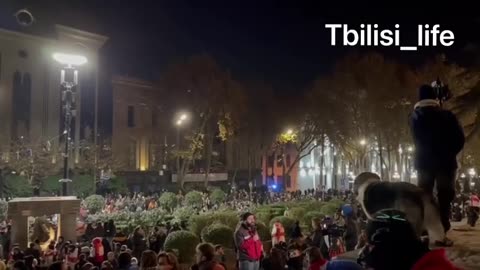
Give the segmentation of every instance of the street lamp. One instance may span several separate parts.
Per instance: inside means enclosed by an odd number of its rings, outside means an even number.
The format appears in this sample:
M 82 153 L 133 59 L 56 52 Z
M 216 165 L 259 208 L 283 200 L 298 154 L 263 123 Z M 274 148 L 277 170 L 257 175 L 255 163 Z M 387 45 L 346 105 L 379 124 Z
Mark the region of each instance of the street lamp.
M 69 179 L 69 145 L 71 134 L 71 122 L 76 113 L 75 105 L 76 97 L 76 88 L 78 84 L 78 72 L 77 67 L 88 62 L 87 58 L 85 56 L 62 53 L 54 53 L 52 56 L 54 60 L 64 66 L 61 70 L 61 86 L 64 116 L 64 130 L 63 134 L 65 137 L 65 146 L 63 156 L 64 161 L 63 178 L 58 181 L 62 183 L 62 196 L 68 196 L 68 185 L 72 180 Z
M 361 139 L 360 141 L 360 145 L 365 146 L 367 143 L 368 142 L 364 139 Z
M 293 134 L 293 130 L 292 129 L 288 129 L 286 133 L 288 134 L 286 135 L 292 135 Z
M 188 115 L 185 113 L 183 113 L 177 116 L 176 123 L 177 131 L 176 140 L 177 156 L 176 160 L 177 176 L 180 168 L 180 158 L 178 154 L 178 153 L 180 150 L 180 129 L 181 127 L 188 118 Z

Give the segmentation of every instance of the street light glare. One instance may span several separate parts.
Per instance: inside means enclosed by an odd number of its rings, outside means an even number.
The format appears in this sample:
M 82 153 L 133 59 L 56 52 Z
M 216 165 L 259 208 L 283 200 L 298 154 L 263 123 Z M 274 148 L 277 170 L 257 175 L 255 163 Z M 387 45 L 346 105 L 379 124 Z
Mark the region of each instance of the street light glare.
M 363 140 L 360 140 L 360 145 L 364 146 L 365 144 L 366 146 L 367 142 L 365 139 L 361 139 Z
M 182 114 L 180 117 L 181 122 L 182 121 L 187 119 L 187 115 L 186 114 Z
M 288 136 L 289 135 L 293 134 L 293 130 L 292 129 L 288 129 L 287 132 Z
M 176 123 L 177 126 L 180 126 L 182 124 L 182 120 L 178 120 Z
M 88 62 L 87 58 L 84 56 L 80 55 L 76 55 L 61 53 L 54 53 L 53 56 L 54 60 L 61 64 L 72 66 L 79 66 L 84 64 Z

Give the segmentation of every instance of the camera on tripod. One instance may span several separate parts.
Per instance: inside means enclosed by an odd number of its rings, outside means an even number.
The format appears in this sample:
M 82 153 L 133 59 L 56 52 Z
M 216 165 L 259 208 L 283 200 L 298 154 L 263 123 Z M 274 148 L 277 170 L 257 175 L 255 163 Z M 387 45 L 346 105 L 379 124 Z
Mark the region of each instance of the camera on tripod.
M 444 84 L 438 77 L 435 81 L 433 81 L 431 85 L 435 91 L 436 97 L 439 100 L 440 104 L 448 100 L 452 97 L 452 94 L 449 88 L 448 84 Z

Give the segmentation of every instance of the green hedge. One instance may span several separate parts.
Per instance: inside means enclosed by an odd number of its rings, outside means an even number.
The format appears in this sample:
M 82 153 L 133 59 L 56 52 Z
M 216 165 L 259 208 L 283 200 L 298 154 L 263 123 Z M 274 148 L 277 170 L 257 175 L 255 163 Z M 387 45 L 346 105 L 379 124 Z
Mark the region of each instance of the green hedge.
M 0 200 L 0 221 L 2 221 L 6 219 L 8 210 L 8 204 L 5 200 L 1 199 L 3 200 Z
M 215 245 L 219 244 L 227 248 L 234 248 L 234 237 L 233 239 L 234 232 L 231 228 L 225 225 L 216 223 L 204 228 L 201 234 L 201 238 L 203 242 L 207 242 Z
M 166 209 L 171 212 L 174 210 L 177 205 L 177 195 L 171 192 L 164 192 L 160 197 L 158 201 L 160 206 Z
M 210 199 L 213 204 L 220 204 L 224 202 L 226 197 L 226 193 L 222 190 L 217 188 L 218 189 L 213 190 L 210 195 Z
M 195 235 L 200 236 L 203 229 L 206 227 L 215 223 L 219 223 L 223 224 L 227 226 L 234 231 L 239 221 L 239 214 L 235 211 L 224 211 L 222 212 L 218 212 L 191 216 L 189 220 L 189 228 Z
M 339 208 L 340 207 L 336 205 L 338 204 L 332 203 L 326 203 L 320 210 L 320 212 L 326 216 L 332 216 L 336 213 Z
M 98 195 L 91 195 L 85 199 L 85 205 L 87 209 L 88 209 L 90 214 L 96 214 L 96 213 L 101 211 L 103 208 L 105 204 L 105 200 L 102 196 Z
M 194 260 L 196 252 L 196 247 L 200 242 L 198 237 L 194 234 L 189 231 L 177 231 L 169 234 L 166 239 L 164 247 L 166 250 L 175 250 L 179 256 L 178 257 L 180 263 L 192 263 Z
M 299 221 L 302 220 L 302 219 L 306 212 L 305 209 L 298 207 L 294 207 L 296 208 L 287 209 L 289 210 L 285 211 L 285 216 Z
M 310 211 L 305 214 L 302 220 L 302 224 L 306 227 L 310 229 L 312 229 L 312 221 L 314 218 L 318 218 L 323 219 L 325 216 L 322 212 L 318 211 Z
M 185 195 L 185 204 L 188 206 L 196 207 L 198 208 L 202 207 L 203 203 L 203 200 L 202 193 L 198 191 L 194 190 L 189 192 Z
M 29 197 L 33 195 L 33 190 L 32 186 L 25 177 L 17 175 L 9 175 L 4 178 L 5 191 L 3 191 L 9 195 L 9 196 L 14 197 Z
M 269 224 L 272 217 L 273 216 L 271 212 L 269 211 L 257 211 L 255 214 L 257 221 L 259 221 L 265 224 Z
M 273 228 L 273 224 L 277 221 L 279 221 L 283 226 L 285 230 L 287 236 L 291 233 L 295 224 L 295 220 L 291 218 L 284 216 L 276 216 L 278 217 L 274 217 L 270 222 L 270 227 L 268 228 Z
M 257 231 L 261 240 L 264 241 L 270 241 L 271 239 L 271 230 L 264 224 L 266 223 L 260 222 L 256 222 Z
M 192 216 L 196 216 L 198 212 L 191 207 L 189 206 L 183 206 L 185 207 L 177 208 L 173 213 L 174 221 L 177 222 L 181 222 L 188 221 Z

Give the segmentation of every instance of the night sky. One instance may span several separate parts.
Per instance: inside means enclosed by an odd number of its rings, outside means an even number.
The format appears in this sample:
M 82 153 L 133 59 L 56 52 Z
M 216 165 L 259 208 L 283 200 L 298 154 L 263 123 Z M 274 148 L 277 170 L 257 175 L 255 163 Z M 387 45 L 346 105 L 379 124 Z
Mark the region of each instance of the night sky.
M 330 33 L 325 27 L 326 23 L 346 23 L 358 30 L 360 23 L 379 23 L 381 27 L 393 29 L 395 23 L 401 24 L 401 42 L 410 45 L 417 37 L 417 25 L 422 23 L 441 24 L 441 28 L 452 30 L 455 35 L 455 44 L 447 49 L 443 48 L 421 49 L 415 52 L 401 52 L 398 47 L 374 49 L 412 65 L 418 65 L 436 53 L 445 52 L 454 60 L 472 64 L 477 58 L 465 48 L 475 48 L 480 38 L 480 16 L 471 16 L 467 10 L 475 10 L 464 6 L 458 9 L 450 6 L 429 7 L 421 10 L 410 7 L 387 9 L 345 4 L 339 9 L 317 4 L 322 1 L 204 1 L 186 0 L 164 1 L 78 0 L 48 1 L 1 0 L 0 5 L 0 27 L 25 31 L 45 32 L 48 36 L 48 25 L 59 23 L 109 36 L 110 40 L 102 50 L 102 71 L 105 78 L 112 74 L 137 76 L 147 79 L 157 79 L 171 62 L 185 58 L 193 54 L 206 52 L 212 55 L 237 78 L 243 80 L 261 80 L 273 85 L 278 94 L 291 95 L 304 90 L 313 79 L 330 71 L 336 60 L 353 48 L 330 47 Z M 16 25 L 12 13 L 21 8 L 28 8 L 36 18 L 37 22 L 31 29 L 21 29 Z M 104 90 L 104 99 L 108 100 L 108 91 Z M 374 48 L 354 48 L 361 51 Z M 108 89 L 108 82 L 104 82 L 104 87 Z

